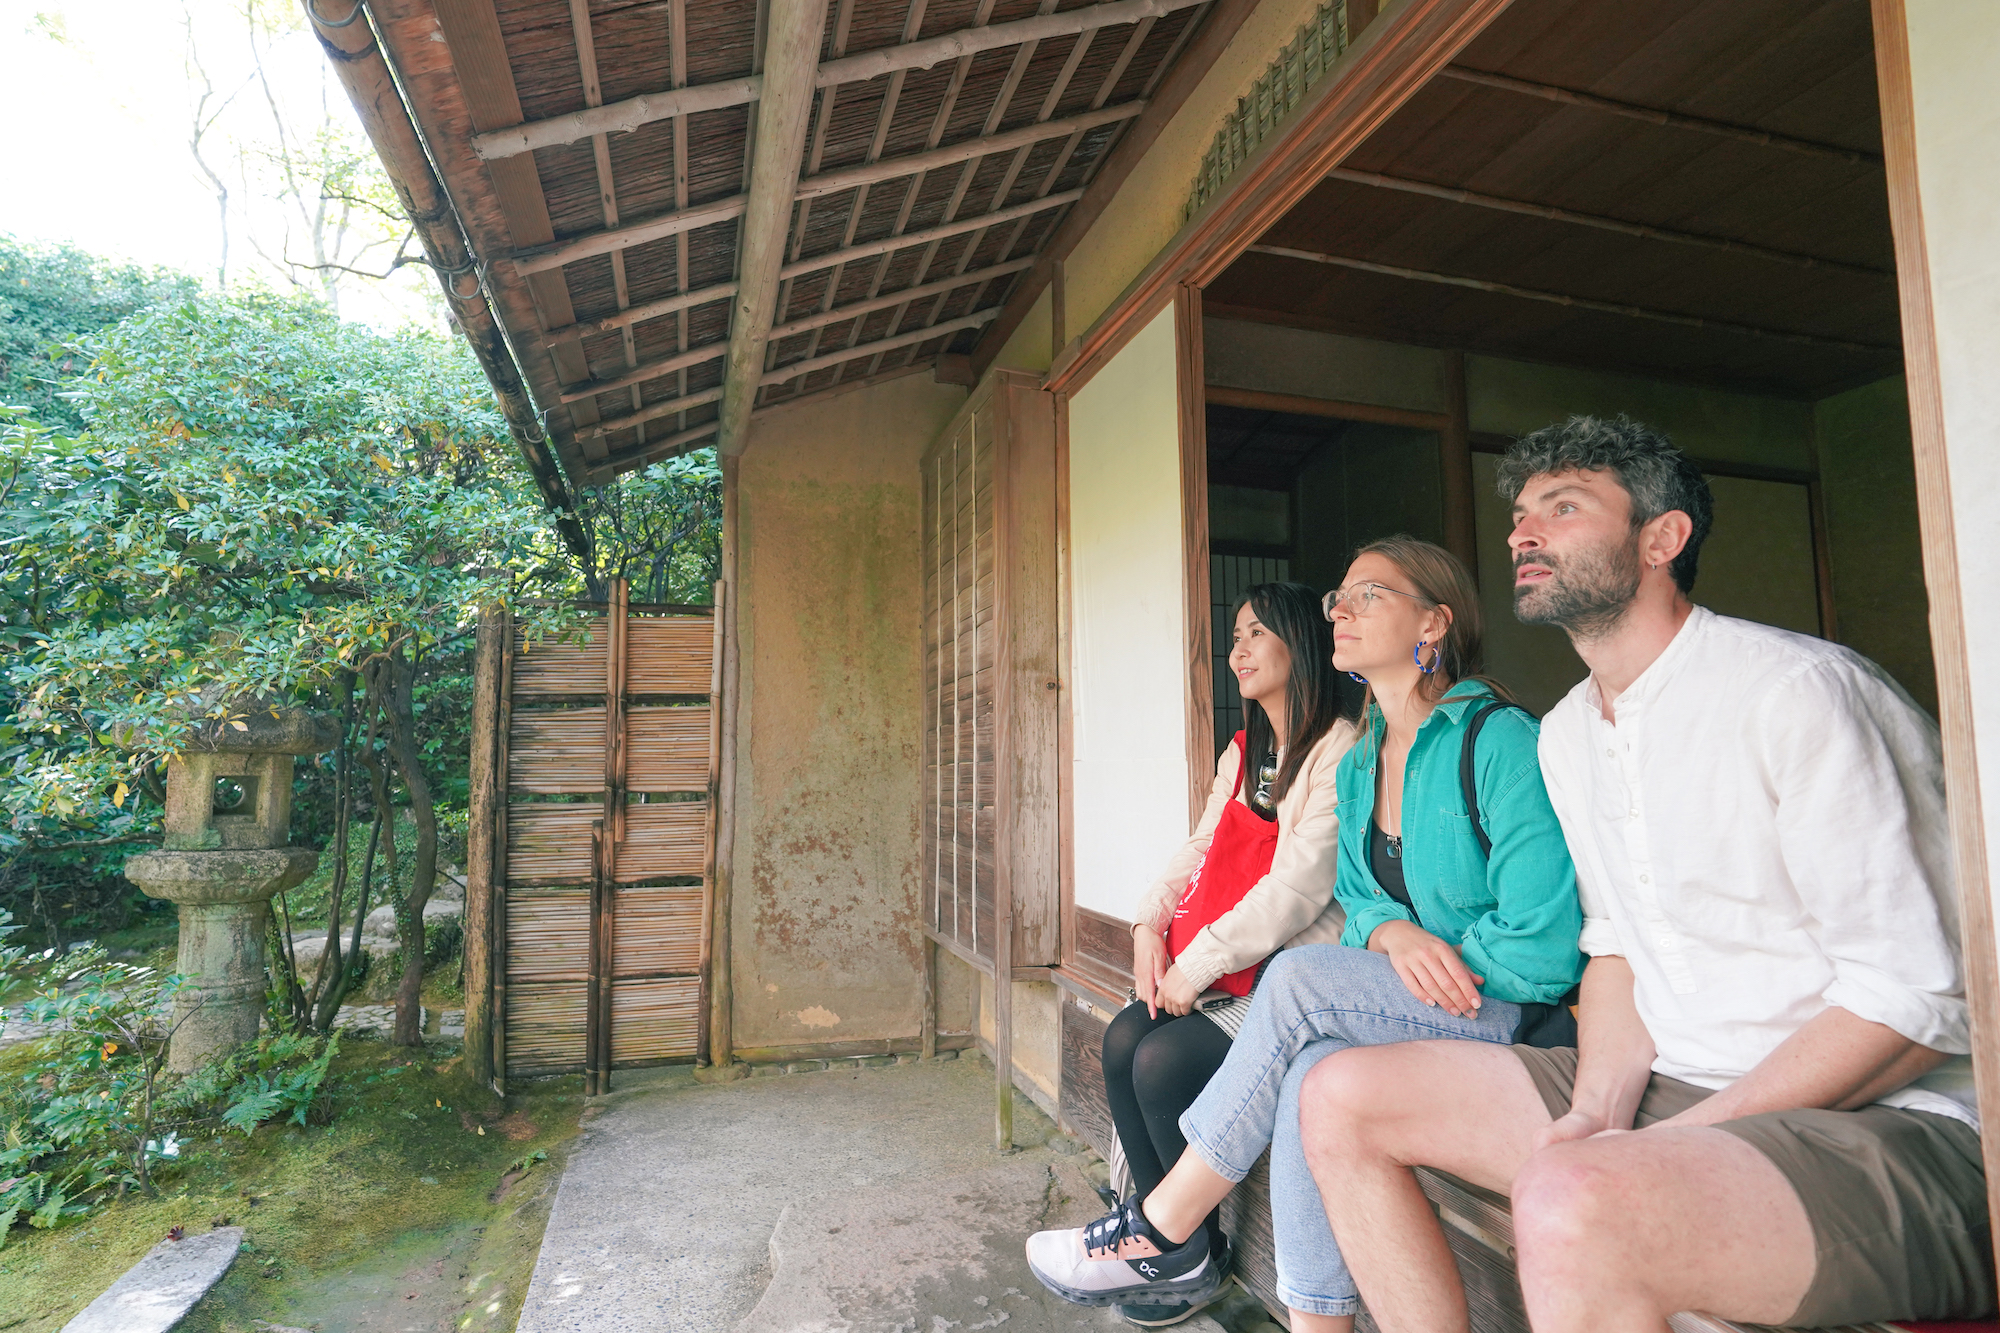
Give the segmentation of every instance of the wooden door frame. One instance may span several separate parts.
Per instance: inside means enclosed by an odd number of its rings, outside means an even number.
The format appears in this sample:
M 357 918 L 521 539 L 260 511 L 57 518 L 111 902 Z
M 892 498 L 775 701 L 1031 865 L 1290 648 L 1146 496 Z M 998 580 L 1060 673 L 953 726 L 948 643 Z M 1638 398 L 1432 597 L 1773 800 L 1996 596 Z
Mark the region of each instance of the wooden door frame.
M 1961 943 L 1977 1097 L 1981 1108 L 2000 1108 L 2000 954 L 1996 954 L 1995 926 L 1975 742 L 1972 683 L 1966 638 L 1963 589 L 1959 573 L 1938 349 L 1918 175 L 1911 68 L 1905 0 L 1871 0 L 1884 153 L 1902 321 L 1905 370 L 1917 486 L 1922 555 L 1938 693 L 1946 794 L 1959 897 Z M 1981 1135 L 1990 1210 L 2000 1216 L 2000 1134 Z
M 1079 338 L 1059 350 L 1042 386 L 1056 395 L 1057 441 L 1058 640 L 1063 683 L 1058 716 L 1059 781 L 1058 798 L 1061 970 L 1107 996 L 1109 971 L 1079 949 L 1081 924 L 1075 900 L 1073 778 L 1074 748 L 1070 675 L 1072 593 L 1069 476 L 1069 400 L 1169 304 L 1175 312 L 1188 708 L 1185 723 L 1190 828 L 1205 805 L 1214 763 L 1205 436 L 1206 391 L 1201 339 L 1201 289 L 1226 268 L 1511 4 L 1511 0 L 1391 0 L 1335 61 L 1283 129 L 1270 137 Z
M 1070 646 L 1070 610 L 1067 398 L 1088 381 L 1168 304 L 1199 310 L 1182 292 L 1204 287 L 1509 6 L 1509 0 L 1394 0 L 1340 57 L 1282 130 L 1272 136 L 1073 344 L 1060 351 L 1044 382 L 1058 397 L 1058 441 L 1061 640 L 1066 671 Z M 1958 572 L 1941 388 L 1918 180 L 1905 0 L 1871 0 L 1889 202 L 1895 244 L 1925 578 L 1931 606 L 1931 623 L 1977 1085 L 1981 1105 L 2000 1106 L 2000 955 L 1996 946 L 1976 752 L 1962 590 Z M 1074 958 L 1077 936 L 1072 840 L 1070 707 L 1065 689 L 1060 724 L 1064 964 Z M 1991 1206 L 2000 1216 L 2000 1134 L 1984 1138 Z M 1196 349 L 1180 352 L 1183 383 L 1200 358 Z M 1183 410 L 1183 489 L 1187 491 L 1189 425 Z

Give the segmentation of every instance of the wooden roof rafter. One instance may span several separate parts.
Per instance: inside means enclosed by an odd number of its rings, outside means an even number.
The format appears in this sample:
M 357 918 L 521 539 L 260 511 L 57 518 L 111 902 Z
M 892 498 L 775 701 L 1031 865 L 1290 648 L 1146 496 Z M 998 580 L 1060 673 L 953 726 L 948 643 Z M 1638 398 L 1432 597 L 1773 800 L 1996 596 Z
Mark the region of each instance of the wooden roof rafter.
M 458 208 L 554 451 L 574 479 L 596 478 L 701 443 L 712 430 L 734 448 L 751 412 L 968 351 L 1040 262 L 1041 251 L 1135 124 L 1159 118 L 1154 93 L 1217 3 L 1248 9 L 1246 0 L 798 0 L 767 20 L 757 0 L 368 0 L 424 143 Z M 800 32 L 813 38 L 780 75 L 763 60 Z M 777 103 L 791 104 L 785 138 L 754 150 Z

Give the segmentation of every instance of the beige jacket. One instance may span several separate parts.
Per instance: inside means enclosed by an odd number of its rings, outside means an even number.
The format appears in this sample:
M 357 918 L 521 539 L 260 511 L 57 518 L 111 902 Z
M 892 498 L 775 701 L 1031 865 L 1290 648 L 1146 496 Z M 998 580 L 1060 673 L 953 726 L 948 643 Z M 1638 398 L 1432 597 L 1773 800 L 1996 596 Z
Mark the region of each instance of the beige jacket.
M 1252 965 L 1279 948 L 1318 942 L 1339 942 L 1346 915 L 1334 898 L 1339 828 L 1334 777 L 1337 765 L 1359 735 L 1351 722 L 1336 723 L 1316 745 L 1278 808 L 1278 837 L 1271 870 L 1232 909 L 1199 932 L 1176 961 L 1197 992 L 1206 990 L 1220 977 Z M 1219 759 L 1210 796 L 1199 825 L 1170 861 L 1164 873 L 1142 900 L 1134 919 L 1164 936 L 1190 877 L 1203 858 L 1234 787 L 1242 756 L 1233 741 Z M 1255 784 L 1248 781 L 1237 799 L 1246 801 Z

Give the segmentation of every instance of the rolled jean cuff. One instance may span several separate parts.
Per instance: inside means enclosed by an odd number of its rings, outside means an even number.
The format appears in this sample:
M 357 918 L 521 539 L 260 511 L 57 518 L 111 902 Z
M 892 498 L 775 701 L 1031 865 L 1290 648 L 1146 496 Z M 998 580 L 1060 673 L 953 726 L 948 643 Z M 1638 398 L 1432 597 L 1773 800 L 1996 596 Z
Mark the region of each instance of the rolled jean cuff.
M 1241 1182 L 1255 1165 L 1254 1160 L 1250 1167 L 1237 1168 L 1225 1161 L 1202 1138 L 1185 1113 L 1178 1124 L 1186 1143 L 1185 1151 L 1192 1151 L 1207 1168 L 1233 1184 Z
M 1276 1292 L 1288 1309 L 1309 1314 L 1327 1316 L 1347 1316 L 1357 1314 L 1361 1304 L 1358 1294 L 1344 1297 L 1326 1297 L 1308 1296 L 1289 1289 L 1280 1282 Z

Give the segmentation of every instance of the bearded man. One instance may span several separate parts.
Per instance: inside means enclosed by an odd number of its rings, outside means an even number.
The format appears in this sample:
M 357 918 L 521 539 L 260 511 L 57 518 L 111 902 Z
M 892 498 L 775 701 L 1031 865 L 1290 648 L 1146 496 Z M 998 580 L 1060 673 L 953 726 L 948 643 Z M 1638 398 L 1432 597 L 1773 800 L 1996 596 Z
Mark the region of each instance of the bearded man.
M 1501 494 L 1512 502 L 1516 611 L 1524 622 L 1564 627 L 1591 673 L 1543 721 L 1539 746 L 1544 778 L 1575 862 L 1585 921 L 1579 1049 L 1551 1051 L 1443 1041 L 1344 1051 L 1319 1064 L 1301 1095 L 1302 1134 L 1328 1216 L 1368 1308 L 1385 1333 L 1461 1333 L 1469 1324 L 1456 1266 L 1410 1168 L 1427 1165 L 1512 1196 L 1520 1284 L 1535 1333 L 1660 1333 L 1681 1309 L 1763 1324 L 1846 1325 L 1886 1319 L 1986 1317 L 1994 1310 L 1994 1280 L 1936 726 L 1879 667 L 1837 644 L 1713 613 L 1689 601 L 1713 508 L 1705 479 L 1662 435 L 1632 421 L 1578 417 L 1520 439 L 1500 466 Z

